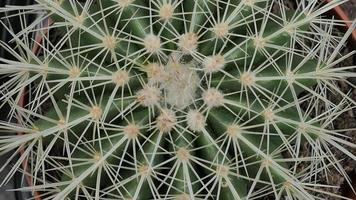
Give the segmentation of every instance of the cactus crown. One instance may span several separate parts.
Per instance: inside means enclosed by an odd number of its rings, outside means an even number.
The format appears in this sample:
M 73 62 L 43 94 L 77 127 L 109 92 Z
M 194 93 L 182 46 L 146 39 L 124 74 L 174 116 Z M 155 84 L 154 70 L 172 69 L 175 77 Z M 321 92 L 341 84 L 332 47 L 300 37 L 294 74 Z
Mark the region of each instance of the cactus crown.
M 333 68 L 352 53 L 345 56 L 338 55 L 352 29 L 341 37 L 331 34 L 338 21 L 321 19 L 321 15 L 345 1 L 336 0 L 321 6 L 315 1 L 298 0 L 295 9 L 290 9 L 280 0 L 113 0 L 80 2 L 75 0 L 37 0 L 38 5 L 6 8 L 6 11 L 18 9 L 20 17 L 36 11 L 40 15 L 32 24 L 23 23 L 23 31 L 12 35 L 19 54 L 5 44 L 1 45 L 16 56 L 17 61 L 1 59 L 0 74 L 11 77 L 0 89 L 3 103 L 13 106 L 9 118 L 18 120 L 17 124 L 2 122 L 0 128 L 8 131 L 25 133 L 20 135 L 3 136 L 0 140 L 0 153 L 15 150 L 22 153 L 12 172 L 3 182 L 7 181 L 24 160 L 29 162 L 29 169 L 24 173 L 31 178 L 33 185 L 27 189 L 40 192 L 44 199 L 198 199 L 257 199 L 270 196 L 275 199 L 315 199 L 320 194 L 333 195 L 324 190 L 328 185 L 318 184 L 318 179 L 332 166 L 343 175 L 348 176 L 331 150 L 335 148 L 352 158 L 356 158 L 347 148 L 356 147 L 340 134 L 343 130 L 335 130 L 332 125 L 335 118 L 355 106 L 355 102 L 336 87 L 336 82 L 356 75 L 350 72 L 355 66 Z M 343 99 L 339 102 L 332 102 L 327 98 L 330 92 L 339 94 Z M 17 105 L 25 91 L 29 91 L 28 102 L 23 106 Z M 29 39 L 34 32 L 42 39 L 41 43 Z M 51 37 L 53 30 L 61 36 L 54 41 Z M 54 20 L 53 24 L 44 24 L 48 17 Z M 308 154 L 303 153 L 303 146 L 309 147 Z M 40 51 L 32 52 L 35 46 L 40 46 Z

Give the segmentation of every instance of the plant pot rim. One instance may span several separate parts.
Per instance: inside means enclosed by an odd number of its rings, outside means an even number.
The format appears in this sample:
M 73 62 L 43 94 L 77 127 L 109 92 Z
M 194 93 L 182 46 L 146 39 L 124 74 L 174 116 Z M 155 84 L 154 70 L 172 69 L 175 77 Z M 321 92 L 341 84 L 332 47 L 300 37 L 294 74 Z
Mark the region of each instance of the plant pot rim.
M 345 30 L 349 29 L 352 25 L 351 21 L 348 15 L 341 6 L 336 6 L 331 11 L 330 9 L 329 14 L 333 15 L 338 19 L 344 21 L 344 22 L 346 26 L 345 27 L 341 27 L 339 28 L 344 28 Z M 40 49 L 39 45 L 42 41 L 41 35 L 40 34 L 36 34 L 35 39 L 36 42 L 33 47 L 32 50 L 33 53 L 37 53 Z M 350 43 L 349 43 L 352 48 L 356 50 L 356 29 L 354 30 L 353 30 L 351 35 L 349 39 Z M 18 103 L 19 106 L 22 107 L 25 105 L 25 92 L 23 91 Z M 37 191 L 32 192 L 32 193 L 34 197 L 34 200 L 42 200 L 42 199 L 39 192 Z M 32 185 L 33 187 L 32 181 L 30 176 L 26 175 L 25 174 L 27 184 L 31 187 Z M 22 163 L 22 168 L 23 166 L 25 172 L 28 168 L 28 163 L 26 158 Z M 48 19 L 48 21 L 47 25 L 49 25 L 54 22 L 50 19 Z M 355 195 L 353 196 L 349 196 L 349 198 L 352 198 L 356 200 L 356 196 Z M 21 155 L 24 151 L 23 149 L 20 151 Z M 330 2 L 333 0 L 326 0 L 326 2 Z M 23 134 L 21 133 L 16 133 L 19 134 Z M 354 187 L 355 187 L 356 190 L 356 184 Z

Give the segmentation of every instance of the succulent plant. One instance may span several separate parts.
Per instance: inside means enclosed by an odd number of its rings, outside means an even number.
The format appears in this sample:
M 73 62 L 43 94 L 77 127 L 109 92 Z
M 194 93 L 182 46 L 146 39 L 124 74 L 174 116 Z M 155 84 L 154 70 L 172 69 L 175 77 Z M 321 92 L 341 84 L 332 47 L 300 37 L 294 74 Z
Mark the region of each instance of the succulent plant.
M 23 31 L 15 34 L 11 30 L 11 24 L 6 26 L 12 34 L 16 50 L 3 43 L 2 47 L 12 53 L 17 60 L 1 59 L 0 74 L 9 78 L 0 88 L 0 106 L 11 105 L 9 120 L 0 123 L 2 131 L 19 134 L 2 135 L 0 139 L 0 153 L 15 152 L 5 164 L 13 164 L 12 170 L 5 179 L 4 184 L 18 170 L 31 179 L 31 185 L 21 189 L 36 192 L 44 199 L 178 199 L 257 199 L 269 197 L 273 199 L 318 199 L 320 194 L 339 197 L 327 191 L 329 185 L 320 181 L 320 177 L 327 175 L 330 168 L 334 168 L 350 182 L 340 160 L 334 156 L 335 149 L 356 160 L 356 156 L 348 150 L 356 147 L 343 134 L 343 130 L 336 130 L 332 124 L 339 115 L 354 108 L 356 103 L 336 86 L 339 81 L 349 83 L 346 78 L 355 77 L 354 66 L 338 66 L 354 52 L 342 56 L 341 51 L 355 24 L 342 36 L 334 34 L 335 27 L 341 25 L 340 21 L 322 18 L 323 14 L 346 0 L 336 0 L 322 5 L 315 0 L 298 0 L 293 9 L 280 0 L 90 0 L 82 2 L 75 0 L 37 0 L 37 5 L 2 8 L 3 12 L 11 12 L 7 18 L 37 14 L 32 24 L 22 20 Z M 333 102 L 328 97 L 332 93 L 341 97 L 341 102 Z

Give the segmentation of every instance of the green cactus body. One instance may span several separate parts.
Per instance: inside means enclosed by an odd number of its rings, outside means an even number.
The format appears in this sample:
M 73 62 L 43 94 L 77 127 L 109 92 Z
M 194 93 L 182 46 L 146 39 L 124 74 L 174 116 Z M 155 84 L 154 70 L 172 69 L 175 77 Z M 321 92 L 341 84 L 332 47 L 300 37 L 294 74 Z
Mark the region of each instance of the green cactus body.
M 34 185 L 46 191 L 46 178 L 54 171 L 57 175 L 54 179 L 58 183 L 51 192 L 44 193 L 45 198 L 57 200 L 68 199 L 174 199 L 178 200 L 199 199 L 256 199 L 268 196 L 277 199 L 314 199 L 314 192 L 321 192 L 311 187 L 308 181 L 320 173 L 317 166 L 336 161 L 325 146 L 330 145 L 336 147 L 349 156 L 355 158 L 348 150 L 340 145 L 356 146 L 337 137 L 338 133 L 326 129 L 327 113 L 315 114 L 318 106 L 310 103 L 305 110 L 300 104 L 317 100 L 329 106 L 332 118 L 339 114 L 338 106 L 327 100 L 325 90 L 334 89 L 332 81 L 342 79 L 351 67 L 333 69 L 334 63 L 323 58 L 329 53 L 329 57 L 335 59 L 335 55 L 323 49 L 329 41 L 324 35 L 329 31 L 316 26 L 323 22 L 317 17 L 332 8 L 333 4 L 327 4 L 317 9 L 314 2 L 299 1 L 297 10 L 287 10 L 283 2 L 264 0 L 112 0 L 79 2 L 72 0 L 38 0 L 38 6 L 54 20 L 53 29 L 63 36 L 53 46 L 45 36 L 41 55 L 34 55 L 25 62 L 28 78 L 19 86 L 9 87 L 10 92 L 1 100 L 8 99 L 28 85 L 34 84 L 36 96 L 40 100 L 18 109 L 29 115 L 23 123 L 24 134 L 20 141 L 9 144 L 1 141 L 0 152 L 35 141 L 42 144 L 33 156 L 37 156 L 37 163 L 32 170 L 43 175 L 34 181 Z M 310 144 L 314 156 L 302 157 L 300 148 L 304 144 Z M 42 114 L 37 113 L 44 101 L 50 101 L 51 107 Z M 302 162 L 309 163 L 312 168 L 298 171 Z M 6 75 L 12 62 L 0 66 Z M 346 94 L 340 93 L 346 100 L 350 101 Z M 271 12 L 276 5 L 280 11 Z M 1 124 L 6 130 L 13 128 Z M 312 43 L 321 40 L 317 46 Z M 53 154 L 59 148 L 61 153 Z

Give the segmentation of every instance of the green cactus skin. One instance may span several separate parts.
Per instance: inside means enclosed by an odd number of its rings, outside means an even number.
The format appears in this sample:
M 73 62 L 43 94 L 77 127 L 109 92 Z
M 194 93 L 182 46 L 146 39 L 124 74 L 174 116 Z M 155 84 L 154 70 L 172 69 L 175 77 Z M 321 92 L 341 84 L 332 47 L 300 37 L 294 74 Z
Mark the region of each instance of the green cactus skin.
M 36 98 L 23 108 L 16 106 L 14 113 L 22 113 L 23 120 L 16 125 L 1 123 L 0 128 L 26 133 L 15 137 L 0 139 L 0 153 L 19 148 L 27 149 L 22 157 L 30 159 L 30 176 L 34 183 L 28 189 L 40 191 L 44 199 L 174 199 L 178 200 L 199 199 L 257 199 L 269 196 L 276 199 L 315 199 L 317 193 L 335 196 L 324 191 L 315 179 L 332 165 L 347 177 L 345 172 L 331 152 L 329 147 L 335 147 L 353 159 L 356 157 L 343 146 L 356 147 L 341 137 L 338 130 L 328 129 L 335 117 L 354 106 L 354 102 L 334 86 L 333 81 L 355 76 L 351 71 L 354 67 L 333 68 L 335 64 L 347 57 L 337 60 L 335 51 L 340 50 L 350 31 L 341 39 L 329 34 L 334 21 L 322 21 L 319 16 L 344 1 L 337 1 L 318 7 L 316 1 L 297 1 L 298 9 L 288 10 L 282 1 L 258 0 L 111 0 L 79 2 L 74 0 L 37 0 L 39 7 L 28 7 L 29 10 L 41 10 L 55 21 L 50 27 L 62 35 L 54 45 L 45 33 L 41 33 L 44 40 L 39 54 L 27 54 L 28 58 L 16 62 L 4 60 L 5 64 L 0 64 L 0 74 L 17 74 L 16 85 L 9 81 L 0 91 L 4 96 L 0 100 L 14 104 L 18 99 L 11 101 L 14 95 L 18 95 L 30 84 Z M 335 90 L 345 99 L 339 104 L 334 104 L 327 99 L 327 90 Z M 14 38 L 21 48 L 30 50 L 30 46 L 21 39 L 25 34 Z M 310 156 L 302 155 L 302 145 L 310 145 Z M 39 112 L 45 101 L 50 102 L 51 107 L 43 113 Z M 316 101 L 328 108 L 325 112 L 320 111 Z M 341 44 L 332 44 L 337 38 Z M 300 170 L 302 164 L 310 166 Z

